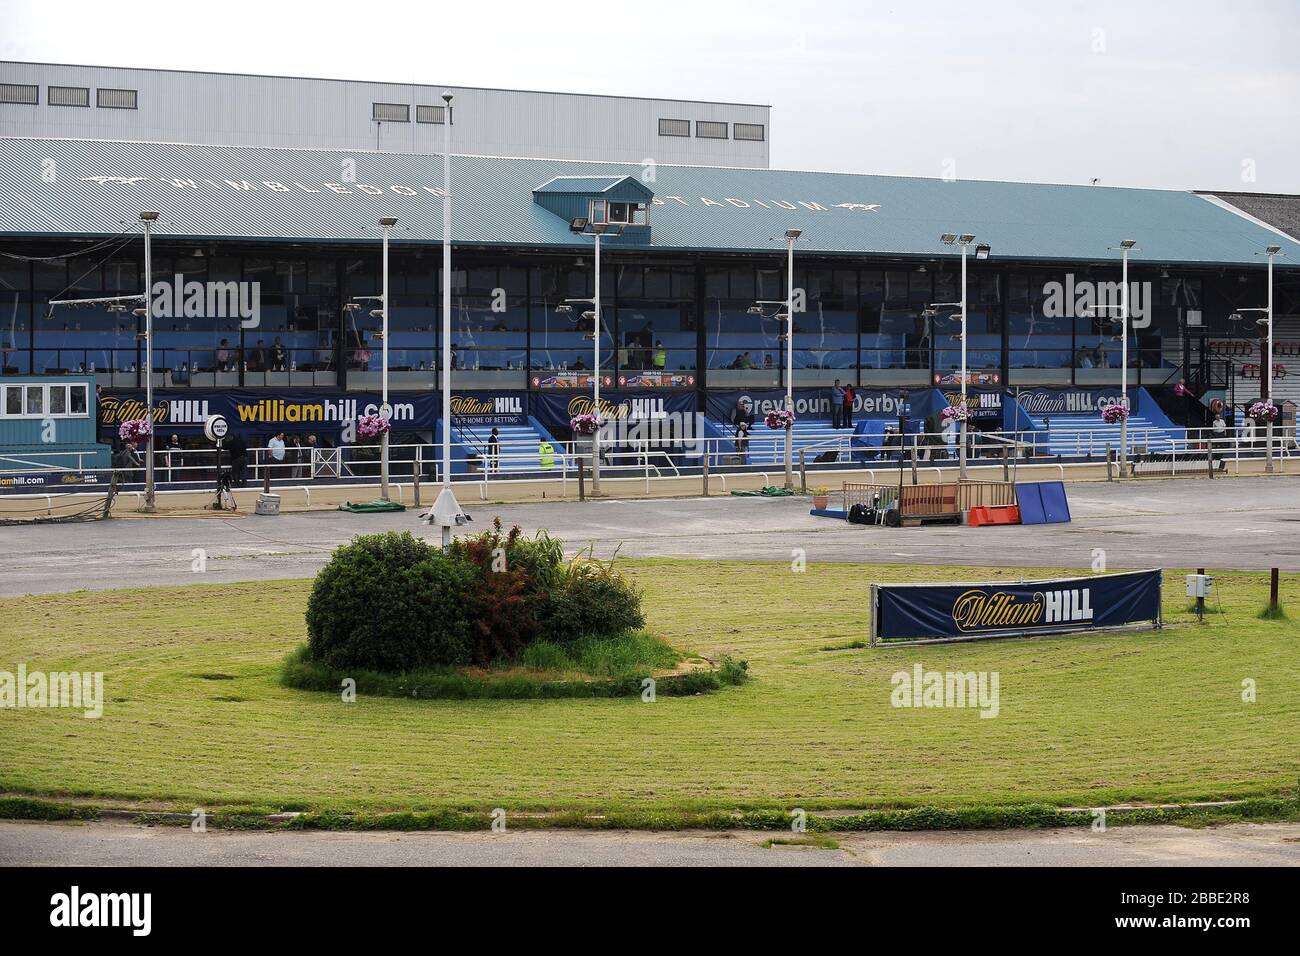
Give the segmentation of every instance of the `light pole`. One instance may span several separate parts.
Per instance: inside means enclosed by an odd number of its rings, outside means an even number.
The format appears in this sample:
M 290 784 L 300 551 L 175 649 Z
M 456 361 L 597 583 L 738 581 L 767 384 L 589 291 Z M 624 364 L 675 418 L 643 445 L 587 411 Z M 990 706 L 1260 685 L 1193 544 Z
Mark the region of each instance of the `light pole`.
M 391 417 L 391 409 L 388 392 L 389 374 L 388 342 L 389 336 L 389 231 L 397 222 L 396 217 L 381 217 L 380 222 L 382 230 L 382 284 L 380 308 L 378 312 L 382 322 L 381 329 L 382 370 L 381 375 L 381 405 L 380 414 L 387 423 Z M 390 500 L 389 477 L 389 433 L 385 430 L 381 436 L 381 498 L 385 501 Z
M 154 419 L 152 351 L 152 305 L 151 292 L 152 276 L 151 253 L 151 231 L 153 223 L 160 217 L 157 211 L 141 211 L 140 216 L 144 231 L 144 284 L 143 307 L 145 322 L 145 371 L 147 418 L 150 428 L 146 441 L 146 481 L 144 511 L 153 513 L 156 503 L 154 460 L 154 440 L 153 429 Z
M 447 92 L 441 95 L 444 102 L 443 200 L 442 289 L 443 321 L 442 326 L 442 488 L 433 506 L 423 518 L 442 527 L 442 543 L 444 550 L 451 546 L 451 528 L 468 520 L 462 512 L 452 489 L 451 478 L 451 347 L 451 226 L 450 159 L 453 94 Z
M 1241 318 L 1241 313 L 1256 312 L 1263 313 L 1257 323 L 1267 325 L 1265 356 L 1265 371 L 1261 377 L 1262 387 L 1261 399 L 1272 400 L 1273 355 L 1274 337 L 1273 323 L 1274 303 L 1273 272 L 1274 258 L 1281 253 L 1280 245 L 1269 245 L 1262 254 L 1267 255 L 1267 304 L 1265 308 L 1249 308 L 1239 309 L 1229 316 L 1230 320 Z M 1273 420 L 1271 416 L 1266 426 L 1266 473 L 1272 473 L 1274 469 L 1273 442 L 1274 437 Z
M 1129 407 L 1128 394 L 1128 337 L 1130 309 L 1130 290 L 1128 276 L 1129 253 L 1136 246 L 1136 240 L 1126 239 L 1121 241 L 1120 247 L 1122 252 L 1121 310 L 1122 322 L 1121 375 L 1121 403 L 1126 413 L 1121 417 L 1120 439 L 1120 477 L 1127 477 L 1128 467 L 1128 453 L 1127 424 Z
M 784 312 L 778 311 L 775 315 L 776 320 L 785 322 L 784 338 L 786 347 L 785 366 L 785 409 L 793 415 L 794 410 L 793 391 L 793 338 L 794 288 L 793 281 L 794 245 L 803 233 L 801 229 L 791 228 L 786 230 L 783 237 L 787 247 L 787 297 L 783 300 L 758 300 L 747 310 L 749 314 L 764 315 L 763 306 L 776 306 L 784 308 Z M 793 490 L 793 430 L 792 425 L 785 428 L 785 490 Z
M 939 238 L 946 246 L 959 245 L 961 257 L 960 301 L 953 303 L 933 303 L 921 313 L 925 317 L 935 317 L 937 308 L 956 307 L 959 311 L 961 327 L 960 336 L 960 376 L 962 416 L 959 420 L 959 478 L 964 481 L 967 477 L 968 441 L 966 417 L 969 413 L 968 398 L 968 366 L 967 357 L 968 329 L 967 256 L 969 245 L 975 241 L 975 235 L 946 233 Z M 988 244 L 982 243 L 976 247 L 976 258 L 980 260 L 987 259 L 992 251 Z
M 622 233 L 622 225 L 592 222 L 587 217 L 579 217 L 570 221 L 570 229 L 575 235 L 594 237 L 594 290 L 592 299 L 566 299 L 557 306 L 557 312 L 562 313 L 572 312 L 573 304 L 591 304 L 591 312 L 584 312 L 583 317 L 590 316 L 592 320 L 593 360 L 593 413 L 598 423 L 592 436 L 592 496 L 600 496 L 600 450 L 601 416 L 600 395 L 601 363 L 601 343 L 600 338 L 603 327 L 601 304 L 601 239 L 606 234 L 617 236 Z

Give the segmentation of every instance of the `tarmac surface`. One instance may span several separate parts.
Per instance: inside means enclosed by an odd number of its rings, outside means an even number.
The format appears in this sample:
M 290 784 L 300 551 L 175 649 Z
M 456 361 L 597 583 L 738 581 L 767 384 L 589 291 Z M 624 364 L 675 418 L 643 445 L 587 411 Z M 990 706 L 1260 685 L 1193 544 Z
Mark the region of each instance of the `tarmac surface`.
M 183 827 L 147 827 L 126 823 L 62 823 L 0 822 L 0 865 L 17 866 L 610 866 L 1125 866 L 1300 866 L 1300 824 L 1238 825 L 1196 830 L 1165 826 L 1116 827 L 1097 834 L 1087 829 L 961 832 L 837 834 L 838 848 L 763 845 L 770 838 L 790 839 L 793 834 L 726 831 L 651 832 L 558 830 L 457 833 L 381 833 L 217 831 L 195 834 Z
M 794 548 L 803 548 L 810 564 L 822 561 L 903 564 L 1091 568 L 1094 549 L 1105 549 L 1107 568 L 1300 569 L 1300 477 L 1278 476 L 1223 479 L 1149 479 L 1124 483 L 1079 483 L 1067 485 L 1073 520 L 1069 524 L 972 528 L 944 525 L 890 529 L 810 516 L 808 498 L 767 499 L 732 497 L 638 500 L 609 498 L 584 502 L 494 503 L 473 500 L 476 488 L 464 488 L 462 507 L 475 518 L 467 532 L 489 529 L 494 515 L 529 532 L 546 529 L 575 551 L 594 545 L 596 556 L 660 557 L 789 561 Z M 278 516 L 130 517 L 101 522 L 0 527 L 0 596 L 167 584 L 312 577 L 335 548 L 356 534 L 402 528 L 436 541 L 440 533 L 409 512 L 365 515 L 338 512 L 287 513 Z

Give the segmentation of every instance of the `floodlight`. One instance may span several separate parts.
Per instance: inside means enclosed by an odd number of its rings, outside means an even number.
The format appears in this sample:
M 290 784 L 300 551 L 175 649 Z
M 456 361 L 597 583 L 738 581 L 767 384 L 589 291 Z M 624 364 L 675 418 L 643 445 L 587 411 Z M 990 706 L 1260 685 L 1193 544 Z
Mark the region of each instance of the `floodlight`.
M 802 229 L 792 228 L 785 231 L 785 238 L 788 240 L 796 240 L 802 235 Z
M 762 310 L 761 306 L 757 305 L 751 305 L 747 310 L 747 314 L 754 315 L 762 315 Z
M 1120 247 L 1125 250 L 1132 250 L 1136 245 L 1136 240 L 1129 239 L 1121 240 Z
M 391 227 L 395 225 L 397 221 L 396 217 L 382 217 L 380 220 L 380 225 L 384 227 Z
M 961 234 L 958 238 L 958 242 L 964 245 L 973 242 L 976 237 L 972 234 Z
M 569 226 L 572 232 L 579 233 L 583 232 L 586 228 L 589 222 L 588 217 L 578 217 L 571 220 Z
M 146 222 L 155 222 L 159 217 L 159 213 L 155 211 L 142 211 L 139 216 L 140 220 Z
M 945 233 L 941 235 L 941 241 L 945 244 L 951 245 L 956 242 L 957 236 L 953 233 Z
M 566 303 L 562 303 L 556 306 L 556 313 L 563 314 L 572 313 L 572 306 Z
M 989 258 L 991 251 L 990 245 L 986 243 L 982 243 L 977 246 L 975 255 L 977 260 L 985 260 Z
M 1265 249 L 1266 254 L 1273 255 L 1280 253 L 1281 249 L 1280 245 L 1270 245 Z

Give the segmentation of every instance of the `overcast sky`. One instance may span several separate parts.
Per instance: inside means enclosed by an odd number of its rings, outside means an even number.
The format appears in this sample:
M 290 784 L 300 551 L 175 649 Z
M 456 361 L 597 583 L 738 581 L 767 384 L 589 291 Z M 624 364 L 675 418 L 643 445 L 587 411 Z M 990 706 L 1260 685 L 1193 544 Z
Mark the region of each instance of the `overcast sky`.
M 772 105 L 771 160 L 775 167 L 966 178 L 1142 186 L 1300 193 L 1300 2 L 1296 0 L 1092 0 L 1081 2 L 1014 0 L 784 0 L 658 0 L 651 2 L 450 2 L 446 0 L 285 3 L 216 0 L 210 3 L 140 0 L 108 5 L 77 0 L 0 0 L 0 59 L 315 76 L 732 101 Z

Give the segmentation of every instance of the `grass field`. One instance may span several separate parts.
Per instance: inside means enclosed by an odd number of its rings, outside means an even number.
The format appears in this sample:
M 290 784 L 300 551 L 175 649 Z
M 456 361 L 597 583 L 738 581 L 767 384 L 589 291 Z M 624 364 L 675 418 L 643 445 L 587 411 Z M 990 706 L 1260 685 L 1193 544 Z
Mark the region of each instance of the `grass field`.
M 356 702 L 279 686 L 276 668 L 304 638 L 305 581 L 94 592 L 0 600 L 0 669 L 104 671 L 107 703 L 98 721 L 62 710 L 0 710 L 0 790 L 13 793 L 92 796 L 178 808 L 252 805 L 269 808 L 380 811 L 454 808 L 577 809 L 831 808 L 1044 802 L 1065 805 L 1228 798 L 1293 792 L 1300 767 L 1300 625 L 1256 618 L 1266 596 L 1266 575 L 1224 573 L 1215 580 L 1223 611 L 1192 624 L 1179 574 L 1167 573 L 1164 631 L 907 648 L 823 650 L 866 638 L 866 586 L 873 581 L 994 579 L 1019 572 L 813 564 L 804 575 L 774 564 L 641 560 L 620 562 L 645 590 L 648 626 L 682 650 L 747 658 L 752 682 L 699 697 L 642 700 L 422 701 L 362 697 Z M 997 719 L 981 719 L 976 709 L 894 709 L 890 676 L 919 662 L 931 670 L 999 671 L 1001 703 Z M 1282 604 L 1300 610 L 1300 587 L 1284 578 Z M 1258 702 L 1242 702 L 1242 681 L 1256 681 Z

